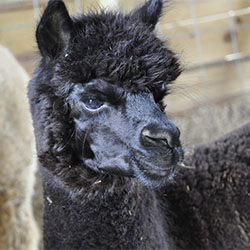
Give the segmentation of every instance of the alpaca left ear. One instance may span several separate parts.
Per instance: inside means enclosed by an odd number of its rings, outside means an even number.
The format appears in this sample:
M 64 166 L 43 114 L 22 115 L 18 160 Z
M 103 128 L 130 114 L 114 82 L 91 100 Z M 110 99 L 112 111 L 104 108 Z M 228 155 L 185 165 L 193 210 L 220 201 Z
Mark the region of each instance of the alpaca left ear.
M 67 46 L 72 35 L 73 29 L 73 23 L 70 17 L 66 7 L 62 0 L 50 0 L 42 16 L 37 28 L 36 33 L 36 37 L 39 49 L 43 57 L 49 60 L 55 59 Z
M 141 7 L 135 11 L 132 15 L 132 17 L 139 18 L 142 22 L 151 27 L 154 28 L 156 24 L 157 24 L 162 13 L 164 0 L 149 0 Z

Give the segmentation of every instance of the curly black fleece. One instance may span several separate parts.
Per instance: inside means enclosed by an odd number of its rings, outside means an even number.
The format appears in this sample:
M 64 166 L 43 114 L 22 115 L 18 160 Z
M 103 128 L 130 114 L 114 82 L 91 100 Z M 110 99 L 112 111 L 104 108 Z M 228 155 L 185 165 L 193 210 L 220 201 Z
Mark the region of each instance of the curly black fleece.
M 87 146 L 84 152 L 80 152 L 76 140 L 86 142 L 85 134 L 78 135 L 74 127 L 74 119 L 68 100 L 76 84 L 85 84 L 95 79 L 113 84 L 129 93 L 152 93 L 155 101 L 161 106 L 161 100 L 168 90 L 168 86 L 181 72 L 176 55 L 165 47 L 164 43 L 155 37 L 153 29 L 158 20 L 163 1 L 149 1 L 140 10 L 128 15 L 109 13 L 82 15 L 71 20 L 61 0 L 51 0 L 37 28 L 37 39 L 42 58 L 29 85 L 29 96 L 36 138 L 38 156 L 41 167 L 44 191 L 44 249 L 197 249 L 249 249 L 250 196 L 249 173 L 250 124 L 238 130 L 216 142 L 198 147 L 186 162 L 196 166 L 195 170 L 181 170 L 174 180 L 157 190 L 143 185 L 134 178 L 97 173 L 84 166 L 78 156 L 84 154 L 91 158 L 91 151 Z M 52 19 L 51 12 L 55 12 Z
M 186 160 L 186 164 L 196 168 L 192 170 L 183 169 L 180 173 L 180 178 L 176 178 L 176 183 L 165 186 L 163 191 L 166 196 L 165 202 L 169 205 L 170 210 L 175 211 L 175 215 L 172 217 L 174 226 L 172 231 L 177 243 L 177 248 L 186 249 L 249 249 L 250 245 L 250 141 L 250 122 L 240 128 L 233 131 L 227 135 L 214 142 L 197 146 L 194 151 Z

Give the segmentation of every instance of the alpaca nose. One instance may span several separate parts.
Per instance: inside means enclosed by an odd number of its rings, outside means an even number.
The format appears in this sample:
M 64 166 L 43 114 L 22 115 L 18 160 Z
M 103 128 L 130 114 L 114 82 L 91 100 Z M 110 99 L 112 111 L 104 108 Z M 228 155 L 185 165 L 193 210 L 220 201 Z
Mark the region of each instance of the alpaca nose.
M 180 132 L 178 128 L 174 125 L 173 126 L 172 124 L 170 129 L 164 128 L 160 128 L 153 126 L 147 126 L 142 130 L 141 134 L 142 144 L 147 147 L 155 147 L 165 149 L 173 149 L 176 147 L 180 146 L 180 142 L 179 138 L 180 136 Z

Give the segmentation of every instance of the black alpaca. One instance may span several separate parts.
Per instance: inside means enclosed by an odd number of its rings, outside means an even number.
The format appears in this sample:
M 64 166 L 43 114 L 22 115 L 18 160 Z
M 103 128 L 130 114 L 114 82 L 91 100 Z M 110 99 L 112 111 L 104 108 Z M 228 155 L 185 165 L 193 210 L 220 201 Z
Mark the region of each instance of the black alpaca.
M 164 115 L 162 99 L 167 94 L 169 85 L 181 72 L 176 56 L 164 46 L 163 42 L 156 38 L 153 31 L 162 11 L 163 1 L 152 0 L 129 15 L 114 13 L 89 14 L 74 18 L 70 17 L 63 2 L 59 0 L 49 2 L 38 26 L 36 36 L 42 59 L 29 86 L 29 97 L 35 130 L 38 157 L 40 162 L 44 191 L 44 249 L 173 249 L 180 248 L 207 249 L 218 246 L 209 238 L 208 230 L 199 219 L 199 212 L 192 210 L 191 197 L 186 201 L 188 214 L 185 209 L 185 201 L 178 200 L 185 192 L 186 175 L 176 177 L 177 189 L 173 190 L 174 184 L 170 185 L 183 158 L 183 153 L 179 140 L 179 129 Z M 245 246 L 246 241 L 237 239 L 238 246 Z M 216 231 L 211 239 L 216 239 Z

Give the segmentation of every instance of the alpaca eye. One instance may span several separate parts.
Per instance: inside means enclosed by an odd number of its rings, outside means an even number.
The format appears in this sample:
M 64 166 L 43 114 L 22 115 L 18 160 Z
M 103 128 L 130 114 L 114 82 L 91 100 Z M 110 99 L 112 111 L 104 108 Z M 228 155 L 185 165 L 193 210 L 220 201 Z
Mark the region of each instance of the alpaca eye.
M 100 108 L 105 104 L 97 100 L 92 99 L 88 99 L 84 101 L 83 100 L 84 106 L 85 108 L 90 111 L 96 111 L 100 109 Z

